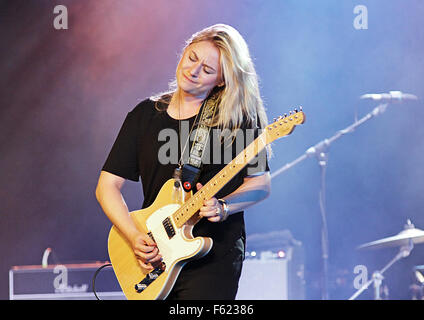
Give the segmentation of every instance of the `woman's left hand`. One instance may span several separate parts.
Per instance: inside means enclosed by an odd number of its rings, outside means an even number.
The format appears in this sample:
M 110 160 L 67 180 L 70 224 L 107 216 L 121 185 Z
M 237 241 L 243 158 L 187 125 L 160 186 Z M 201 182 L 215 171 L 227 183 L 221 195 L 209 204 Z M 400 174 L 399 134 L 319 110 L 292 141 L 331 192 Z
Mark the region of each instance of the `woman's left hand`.
M 226 217 L 222 205 L 218 202 L 217 198 L 213 197 L 213 198 L 204 201 L 203 207 L 200 210 L 199 214 L 201 217 L 205 217 L 211 222 L 219 222 L 223 221 Z M 196 186 L 197 190 L 201 189 L 204 186 L 200 183 L 197 183 Z

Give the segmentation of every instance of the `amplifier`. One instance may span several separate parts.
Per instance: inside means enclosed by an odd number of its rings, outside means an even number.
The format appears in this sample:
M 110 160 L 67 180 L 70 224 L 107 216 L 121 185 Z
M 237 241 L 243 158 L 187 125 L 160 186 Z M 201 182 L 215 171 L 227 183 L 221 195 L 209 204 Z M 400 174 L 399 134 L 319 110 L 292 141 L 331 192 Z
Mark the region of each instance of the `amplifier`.
M 236 300 L 305 300 L 304 262 L 304 250 L 301 242 L 294 239 L 288 230 L 271 232 L 266 234 L 254 234 L 247 237 L 246 258 L 244 261 Z
M 94 276 L 97 270 L 108 263 L 94 262 L 93 263 L 73 264 L 63 264 L 49 265 L 45 267 L 40 265 L 14 266 L 9 270 L 9 296 L 10 300 L 16 300 L 20 299 L 29 300 L 91 300 L 96 299 L 94 294 L 92 285 Z M 95 287 L 98 298 L 102 300 L 121 299 L 125 299 L 111 266 L 100 269 L 95 280 Z

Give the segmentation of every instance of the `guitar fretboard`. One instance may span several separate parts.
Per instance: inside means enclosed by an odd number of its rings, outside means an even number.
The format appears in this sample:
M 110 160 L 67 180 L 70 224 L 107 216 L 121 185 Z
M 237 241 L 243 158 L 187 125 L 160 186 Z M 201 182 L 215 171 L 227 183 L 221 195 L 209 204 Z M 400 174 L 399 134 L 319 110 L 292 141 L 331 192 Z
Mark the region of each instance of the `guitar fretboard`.
M 210 199 L 217 193 L 260 152 L 266 147 L 266 132 L 264 131 L 229 163 L 216 175 L 179 208 L 172 216 L 173 220 L 179 229 L 203 206 L 204 201 Z

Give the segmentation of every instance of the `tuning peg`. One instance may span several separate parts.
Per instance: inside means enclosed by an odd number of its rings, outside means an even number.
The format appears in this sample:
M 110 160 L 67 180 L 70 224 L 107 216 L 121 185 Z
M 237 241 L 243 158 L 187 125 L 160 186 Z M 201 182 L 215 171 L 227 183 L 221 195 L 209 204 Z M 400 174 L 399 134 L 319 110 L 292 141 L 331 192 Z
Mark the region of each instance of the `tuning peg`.
M 287 113 L 284 113 L 284 118 L 288 117 L 287 116 Z
M 296 107 L 294 110 L 295 113 L 298 113 L 298 109 Z
M 301 106 L 299 106 L 299 110 L 302 111 L 303 109 L 303 107 Z

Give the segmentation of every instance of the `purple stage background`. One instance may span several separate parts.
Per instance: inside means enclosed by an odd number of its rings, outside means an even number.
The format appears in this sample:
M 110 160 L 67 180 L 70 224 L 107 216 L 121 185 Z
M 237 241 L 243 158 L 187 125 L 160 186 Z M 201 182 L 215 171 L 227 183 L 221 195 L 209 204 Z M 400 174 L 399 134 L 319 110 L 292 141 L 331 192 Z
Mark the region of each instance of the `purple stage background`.
M 299 105 L 303 105 L 307 121 L 290 136 L 273 144 L 274 155 L 269 166 L 274 171 L 303 154 L 308 148 L 351 124 L 357 111 L 359 118 L 371 111 L 377 104 L 359 99 L 362 94 L 399 90 L 417 95 L 421 100 L 390 105 L 384 114 L 366 123 L 330 146 L 327 173 L 327 213 L 330 249 L 329 266 L 329 299 L 346 299 L 354 293 L 354 266 L 366 265 L 370 273 L 386 264 L 396 254 L 396 248 L 362 252 L 355 249 L 360 244 L 394 235 L 401 231 L 408 218 L 419 228 L 424 229 L 424 145 L 424 87 L 422 83 L 424 72 L 424 2 L 419 0 L 364 1 L 312 0 L 233 1 L 61 0 L 55 1 L 13 0 L 0 2 L 0 167 L 0 208 L 1 220 L 0 299 L 8 299 L 8 271 L 11 266 L 40 264 L 44 250 L 49 246 L 53 249 L 52 262 L 61 263 L 108 260 L 107 240 L 110 224 L 97 203 L 94 192 L 99 172 L 126 115 L 140 100 L 165 89 L 173 78 L 180 51 L 189 35 L 214 23 L 227 23 L 237 28 L 248 42 L 260 79 L 261 92 L 271 120 Z M 306 299 L 320 299 L 321 260 L 319 191 L 320 173 L 317 160 L 310 158 L 272 180 L 272 196 L 245 213 L 248 234 L 287 229 L 304 245 L 306 256 Z M 410 256 L 391 267 L 384 278 L 392 299 L 410 299 L 409 286 L 412 282 L 412 266 L 424 264 L 423 245 L 416 245 Z M 123 189 L 130 209 L 138 209 L 142 202 L 141 185 L 129 181 Z M 65 5 L 68 10 L 68 30 L 56 30 L 53 25 L 55 5 Z M 357 4 L 368 8 L 368 29 L 356 30 L 353 23 Z M 365 292 L 361 299 L 372 299 L 372 292 Z

